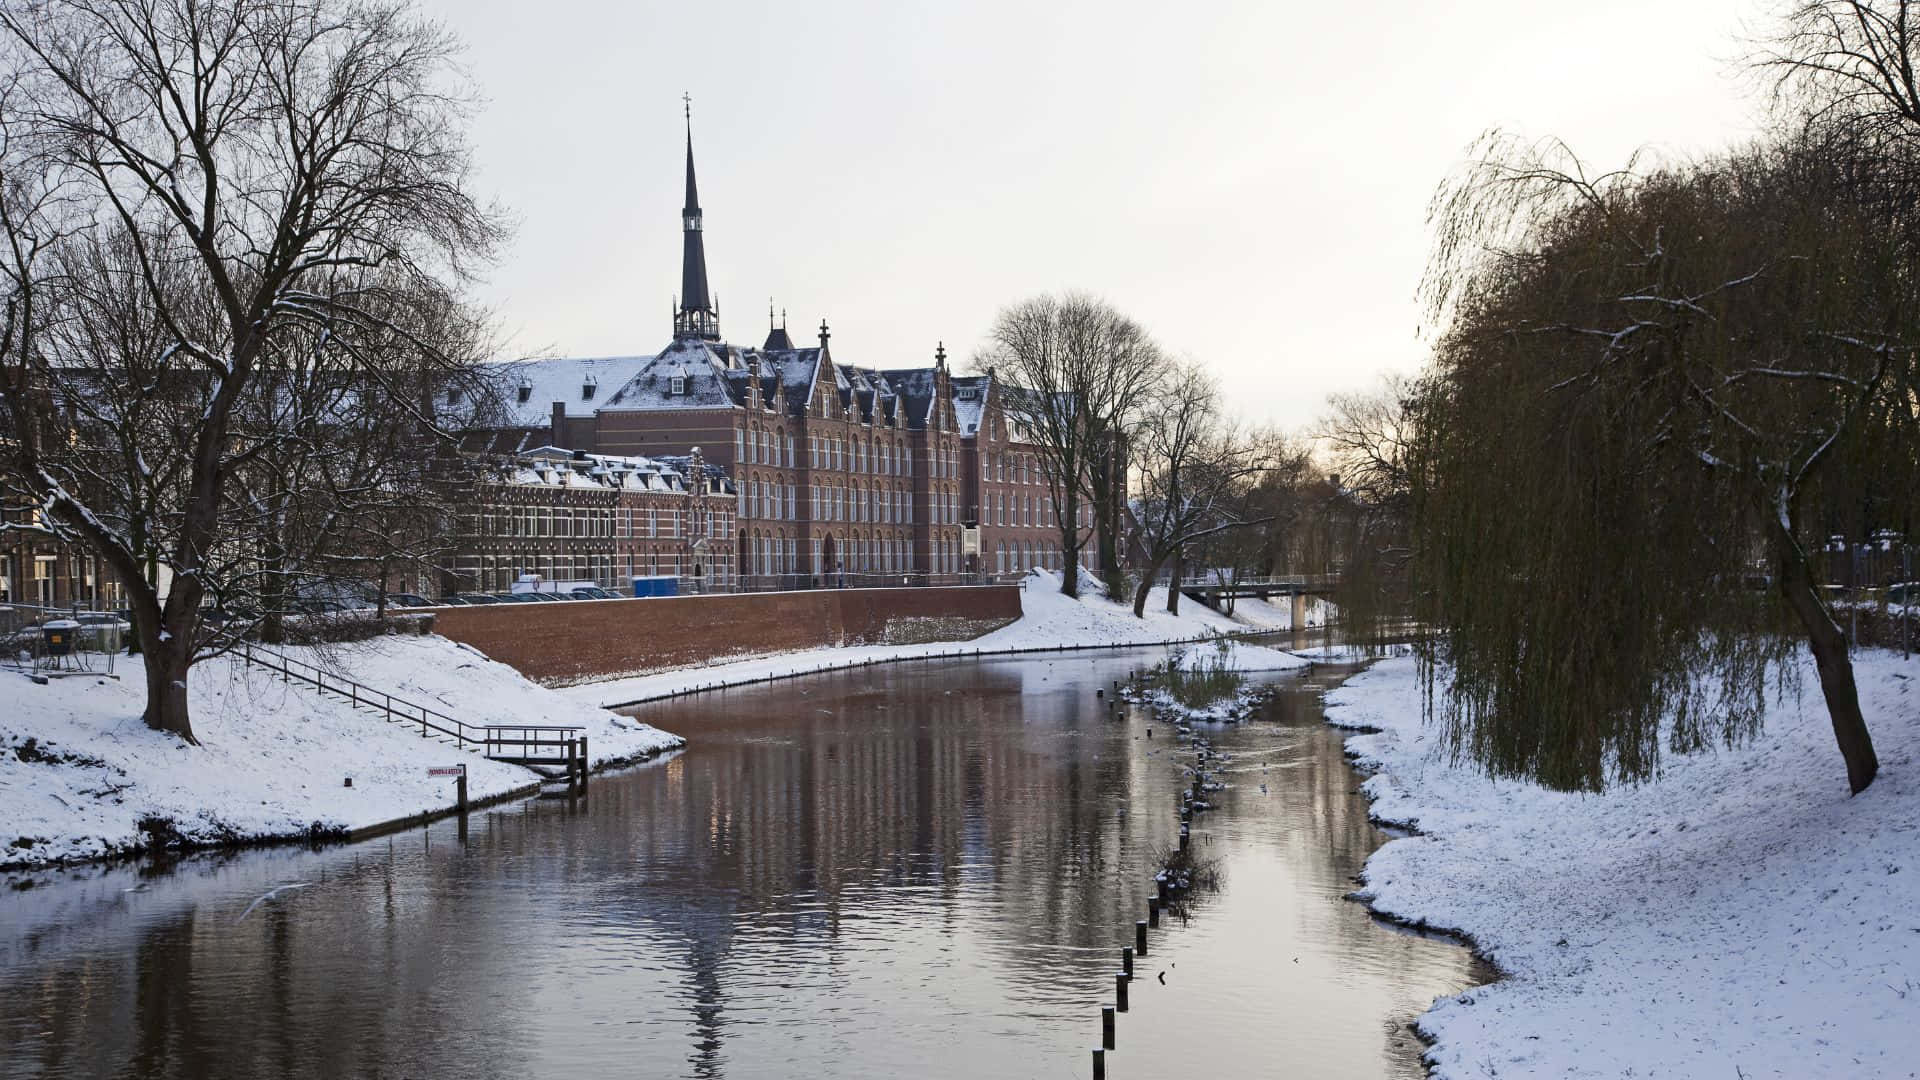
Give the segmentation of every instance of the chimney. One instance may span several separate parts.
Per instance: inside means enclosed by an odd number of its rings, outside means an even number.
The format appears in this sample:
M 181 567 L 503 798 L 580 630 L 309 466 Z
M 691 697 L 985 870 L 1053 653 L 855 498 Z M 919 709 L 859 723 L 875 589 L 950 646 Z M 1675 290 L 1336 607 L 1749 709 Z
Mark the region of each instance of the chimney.
M 551 406 L 550 435 L 550 443 L 557 447 L 566 447 L 568 442 L 566 426 L 566 410 L 565 403 L 561 401 L 554 401 Z

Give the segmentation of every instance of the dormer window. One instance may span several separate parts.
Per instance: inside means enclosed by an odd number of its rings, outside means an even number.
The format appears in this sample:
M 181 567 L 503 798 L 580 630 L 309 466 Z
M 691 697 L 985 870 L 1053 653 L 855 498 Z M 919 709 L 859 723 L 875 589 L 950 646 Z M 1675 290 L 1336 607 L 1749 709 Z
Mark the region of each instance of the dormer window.
M 523 377 L 519 384 L 517 391 L 517 400 L 521 403 L 526 403 L 530 400 L 533 389 L 533 386 L 530 380 Z
M 592 400 L 597 389 L 597 379 L 594 375 L 590 374 L 585 377 L 582 387 L 581 396 L 583 401 L 588 401 Z
M 686 377 L 679 375 L 675 375 L 670 378 L 669 385 L 669 391 L 670 395 L 678 396 L 686 394 Z

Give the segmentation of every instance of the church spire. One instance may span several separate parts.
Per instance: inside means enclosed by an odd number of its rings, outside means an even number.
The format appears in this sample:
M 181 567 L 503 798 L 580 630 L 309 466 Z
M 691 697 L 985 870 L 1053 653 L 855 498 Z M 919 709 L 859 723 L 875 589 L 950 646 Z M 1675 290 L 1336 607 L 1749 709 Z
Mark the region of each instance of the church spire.
M 674 322 L 675 338 L 692 337 L 715 341 L 719 340 L 717 306 L 710 298 L 704 253 L 702 212 L 698 200 L 691 135 L 690 96 L 683 94 L 687 126 L 686 145 L 686 190 L 683 211 L 683 260 L 681 292 Z

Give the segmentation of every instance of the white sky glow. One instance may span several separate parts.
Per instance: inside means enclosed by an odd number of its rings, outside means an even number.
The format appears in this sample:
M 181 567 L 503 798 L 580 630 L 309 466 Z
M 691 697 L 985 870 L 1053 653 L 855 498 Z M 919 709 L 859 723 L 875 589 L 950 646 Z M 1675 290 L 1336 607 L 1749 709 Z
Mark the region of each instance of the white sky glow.
M 1370 388 L 1382 371 L 1415 369 L 1423 356 L 1415 291 L 1427 255 L 1426 201 L 1472 140 L 1488 127 L 1563 138 L 1593 164 L 1615 166 L 1639 146 L 1689 154 L 1753 135 L 1761 103 L 1737 67 L 1743 29 L 1763 26 L 1758 0 L 1610 0 L 1602 5 L 1496 0 L 1450 3 L 932 3 L 690 4 L 426 0 L 468 45 L 468 66 L 489 101 L 472 130 L 484 189 L 512 209 L 519 233 L 484 291 L 521 352 L 590 355 L 654 352 L 666 344 L 679 272 L 683 91 L 691 93 L 709 267 L 729 340 L 757 344 L 766 331 L 768 297 L 786 309 L 797 342 L 828 318 L 837 360 L 880 367 L 926 364 L 938 340 L 962 360 L 976 349 L 998 307 L 1037 292 L 1075 287 L 1104 297 L 1142 322 L 1167 346 L 1210 364 L 1243 417 L 1297 429 L 1312 425 L 1329 391 Z

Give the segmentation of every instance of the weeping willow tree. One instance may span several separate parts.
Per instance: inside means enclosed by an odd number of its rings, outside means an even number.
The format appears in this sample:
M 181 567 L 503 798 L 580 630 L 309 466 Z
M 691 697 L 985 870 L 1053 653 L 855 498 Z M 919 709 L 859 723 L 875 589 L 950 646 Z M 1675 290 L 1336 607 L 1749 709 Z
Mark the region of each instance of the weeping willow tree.
M 1847 643 L 1827 606 L 1814 562 L 1822 507 L 1850 498 L 1858 477 L 1839 469 L 1884 437 L 1887 411 L 1913 362 L 1916 282 L 1881 211 L 1855 198 L 1833 160 L 1800 144 L 1767 146 L 1682 165 L 1588 177 L 1561 145 L 1526 146 L 1498 137 L 1435 197 L 1437 244 L 1426 292 L 1440 323 L 1433 376 L 1420 385 L 1418 436 L 1410 446 L 1417 614 L 1439 630 L 1424 663 L 1429 705 L 1455 754 L 1498 774 L 1583 791 L 1656 776 L 1663 750 L 1682 753 L 1749 740 L 1760 730 L 1764 694 L 1799 643 L 1809 646 L 1852 791 L 1865 789 L 1879 767 L 1854 684 Z

